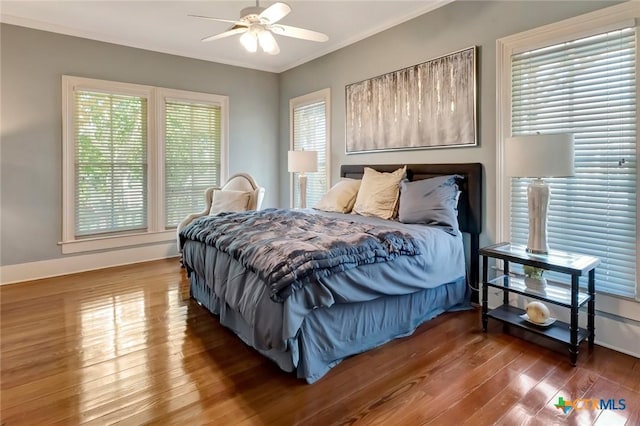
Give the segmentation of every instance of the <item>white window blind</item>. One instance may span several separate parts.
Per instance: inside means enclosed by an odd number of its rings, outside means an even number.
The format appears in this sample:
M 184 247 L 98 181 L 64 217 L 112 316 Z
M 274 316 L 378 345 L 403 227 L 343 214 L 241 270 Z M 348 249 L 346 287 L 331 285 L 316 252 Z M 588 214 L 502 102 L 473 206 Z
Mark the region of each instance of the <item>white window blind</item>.
M 205 207 L 204 192 L 206 188 L 221 185 L 221 106 L 183 101 L 166 100 L 165 131 L 165 227 L 175 227 L 189 214 L 202 211 Z
M 314 207 L 327 190 L 328 175 L 327 160 L 327 119 L 326 114 L 327 104 L 325 100 L 315 102 L 299 106 L 293 107 L 293 150 L 318 151 L 318 168 L 317 172 L 311 173 L 307 173 L 307 207 Z M 293 183 L 294 207 L 300 206 L 300 199 L 298 177 L 295 173 Z
M 91 235 L 143 230 L 147 229 L 147 99 L 140 97 L 79 90 L 74 92 L 75 106 L 74 132 L 75 158 L 75 237 L 86 237 Z
M 635 297 L 636 284 L 636 37 L 634 28 L 627 28 L 512 55 L 512 135 L 519 135 L 536 133 L 574 133 L 576 177 L 560 179 L 545 179 L 552 187 L 548 226 L 549 243 L 552 248 L 597 256 L 603 260 L 596 272 L 596 285 L 598 291 L 629 297 Z M 511 179 L 511 241 L 526 244 L 528 229 L 526 187 L 529 182 L 524 179 Z

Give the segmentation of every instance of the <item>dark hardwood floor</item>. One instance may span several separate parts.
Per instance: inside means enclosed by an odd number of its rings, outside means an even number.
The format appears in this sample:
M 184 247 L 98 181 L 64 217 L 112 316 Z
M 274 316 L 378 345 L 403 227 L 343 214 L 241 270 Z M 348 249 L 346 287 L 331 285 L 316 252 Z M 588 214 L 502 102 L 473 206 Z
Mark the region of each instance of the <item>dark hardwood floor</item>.
M 188 298 L 188 282 L 176 259 L 158 261 L 0 287 L 1 338 L 0 415 L 2 425 L 97 424 L 222 424 L 272 425 L 389 424 L 479 425 L 556 424 L 640 425 L 640 360 L 597 346 L 591 351 L 583 344 L 577 367 L 571 368 L 565 350 L 540 346 L 502 332 L 501 326 L 493 326 L 486 335 L 481 332 L 478 310 L 445 314 L 420 327 L 412 336 L 394 341 L 382 347 L 347 359 L 312 386 L 282 371 L 217 323 L 217 319 Z M 570 401 L 577 398 L 626 400 L 625 410 L 572 409 L 567 415 L 554 406 L 560 397 Z

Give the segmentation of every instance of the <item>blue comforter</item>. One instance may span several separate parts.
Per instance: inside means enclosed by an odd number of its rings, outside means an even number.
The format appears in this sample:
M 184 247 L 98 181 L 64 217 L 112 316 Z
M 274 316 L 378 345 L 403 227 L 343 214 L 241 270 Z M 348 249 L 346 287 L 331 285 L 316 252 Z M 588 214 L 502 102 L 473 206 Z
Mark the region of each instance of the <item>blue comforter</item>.
M 360 265 L 385 262 L 400 256 L 413 256 L 421 254 L 419 246 L 412 236 L 397 229 L 343 219 L 338 219 L 292 210 L 267 209 L 255 212 L 227 213 L 199 218 L 184 228 L 180 234 L 180 238 L 198 241 L 209 245 L 241 262 L 244 267 L 257 274 L 268 285 L 270 298 L 277 302 L 283 302 L 295 291 L 323 277 L 354 268 Z

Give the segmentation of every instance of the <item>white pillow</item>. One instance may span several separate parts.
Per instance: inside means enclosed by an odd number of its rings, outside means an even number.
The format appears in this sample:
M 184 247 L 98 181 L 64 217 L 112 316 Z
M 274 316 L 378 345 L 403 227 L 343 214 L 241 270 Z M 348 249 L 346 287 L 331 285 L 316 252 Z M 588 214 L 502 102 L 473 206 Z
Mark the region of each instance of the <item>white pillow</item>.
M 356 179 L 343 178 L 328 191 L 315 206 L 315 209 L 330 212 L 349 213 L 352 209 L 356 199 L 357 194 L 362 180 Z
M 214 215 L 223 212 L 239 212 L 248 210 L 249 201 L 252 193 L 251 192 L 228 190 L 214 190 L 212 196 L 212 205 L 210 209 L 209 215 Z
M 371 168 L 365 167 L 362 182 L 353 208 L 353 212 L 365 216 L 375 216 L 384 219 L 391 219 L 396 215 L 396 211 L 399 194 L 399 188 L 400 182 L 406 177 L 406 166 L 405 166 L 391 173 L 379 172 Z

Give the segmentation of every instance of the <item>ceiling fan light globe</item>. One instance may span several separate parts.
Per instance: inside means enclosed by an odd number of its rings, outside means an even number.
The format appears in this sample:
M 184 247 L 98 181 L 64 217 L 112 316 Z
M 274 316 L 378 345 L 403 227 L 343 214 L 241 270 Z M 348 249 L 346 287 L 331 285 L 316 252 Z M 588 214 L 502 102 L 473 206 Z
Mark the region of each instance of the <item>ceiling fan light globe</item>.
M 279 53 L 279 48 L 276 41 L 271 32 L 267 30 L 262 30 L 258 35 L 258 40 L 263 51 L 268 54 L 274 55 Z
M 252 31 L 247 31 L 240 37 L 240 41 L 243 46 L 248 52 L 253 53 L 257 51 L 258 44 L 258 40 L 256 34 Z

